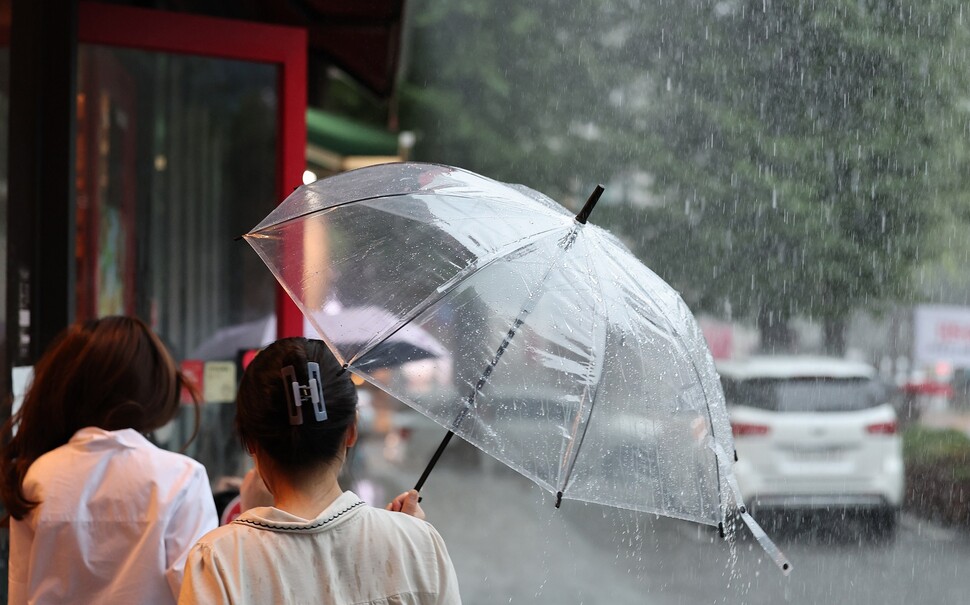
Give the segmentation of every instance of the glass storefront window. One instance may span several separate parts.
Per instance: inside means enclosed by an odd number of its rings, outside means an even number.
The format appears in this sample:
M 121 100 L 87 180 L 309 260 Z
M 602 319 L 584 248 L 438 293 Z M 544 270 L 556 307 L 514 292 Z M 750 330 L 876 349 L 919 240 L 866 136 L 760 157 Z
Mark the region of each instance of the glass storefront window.
M 238 475 L 246 461 L 232 435 L 231 422 L 241 351 L 262 345 L 275 334 L 275 281 L 243 242 L 233 240 L 259 222 L 275 204 L 277 188 L 277 67 L 272 65 L 81 44 L 79 50 L 77 164 L 77 316 L 81 318 L 131 313 L 148 320 L 189 372 L 202 382 L 202 424 L 198 439 L 187 451 L 205 464 L 214 483 L 225 475 Z M 163 446 L 179 450 L 192 431 L 195 410 L 186 404 L 179 418 L 155 436 Z

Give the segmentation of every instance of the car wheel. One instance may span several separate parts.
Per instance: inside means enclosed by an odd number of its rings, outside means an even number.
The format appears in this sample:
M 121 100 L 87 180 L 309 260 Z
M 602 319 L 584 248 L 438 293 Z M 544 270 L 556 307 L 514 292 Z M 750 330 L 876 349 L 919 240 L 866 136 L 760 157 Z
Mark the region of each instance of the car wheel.
M 872 536 L 879 542 L 890 542 L 894 540 L 896 535 L 899 519 L 899 513 L 898 509 L 892 508 L 874 511 L 872 514 L 871 525 Z

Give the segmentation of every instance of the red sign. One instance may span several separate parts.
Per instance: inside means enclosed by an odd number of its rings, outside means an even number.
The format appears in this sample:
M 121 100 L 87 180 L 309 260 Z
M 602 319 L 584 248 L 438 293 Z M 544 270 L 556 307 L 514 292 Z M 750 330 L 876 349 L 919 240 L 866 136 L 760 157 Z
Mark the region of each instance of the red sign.
M 180 369 L 186 382 L 192 385 L 199 396 L 203 393 L 204 381 L 204 362 L 200 360 L 183 360 L 180 365 Z M 191 404 L 195 402 L 187 385 L 183 385 L 180 396 L 181 403 L 186 404 Z
M 252 361 L 260 351 L 262 349 L 250 349 L 243 352 L 241 362 L 242 369 L 245 370 Z
M 707 342 L 709 348 L 714 359 L 727 359 L 731 357 L 733 346 L 733 328 L 730 324 L 711 323 L 702 325 L 702 332 Z

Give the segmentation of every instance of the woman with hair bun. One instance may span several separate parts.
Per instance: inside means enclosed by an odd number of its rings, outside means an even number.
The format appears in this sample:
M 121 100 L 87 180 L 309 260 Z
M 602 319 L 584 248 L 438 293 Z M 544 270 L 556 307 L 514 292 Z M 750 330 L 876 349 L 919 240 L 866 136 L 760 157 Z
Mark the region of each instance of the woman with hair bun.
M 60 335 L 35 366 L 34 378 L 19 411 L 4 425 L 0 458 L 0 492 L 10 525 L 9 603 L 175 603 L 180 588 L 185 557 L 190 547 L 218 522 L 205 468 L 190 458 L 157 448 L 144 435 L 167 424 L 178 412 L 182 376 L 159 338 L 140 320 L 127 317 L 108 317 L 73 325 Z
M 257 470 L 273 498 L 273 506 L 258 507 L 245 512 L 229 524 L 206 534 L 189 554 L 179 603 L 227 603 L 436 604 L 460 604 L 457 580 L 444 543 L 437 531 L 423 520 L 414 490 L 397 497 L 386 510 L 371 508 L 352 492 L 342 490 L 337 479 L 348 450 L 357 440 L 357 394 L 349 375 L 321 341 L 290 337 L 274 343 L 258 354 L 244 372 L 237 399 L 236 427 L 241 440 L 254 459 Z

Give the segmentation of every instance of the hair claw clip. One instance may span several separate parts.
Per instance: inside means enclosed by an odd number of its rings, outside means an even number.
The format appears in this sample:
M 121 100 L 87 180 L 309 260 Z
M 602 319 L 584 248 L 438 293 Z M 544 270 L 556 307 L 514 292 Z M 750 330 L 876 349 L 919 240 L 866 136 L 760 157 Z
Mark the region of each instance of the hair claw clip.
M 291 425 L 299 425 L 303 423 L 302 412 L 301 408 L 302 402 L 302 398 L 299 392 L 299 386 L 293 366 L 287 366 L 282 368 L 281 372 L 284 385 L 284 390 L 287 400 L 289 421 Z
M 315 421 L 322 421 L 326 420 L 328 416 L 326 410 L 322 390 L 322 382 L 319 364 L 315 362 L 308 362 L 309 390 L 310 399 L 314 409 Z
M 302 403 L 309 401 L 313 408 L 315 421 L 323 421 L 327 419 L 327 414 L 322 389 L 322 381 L 319 364 L 314 362 L 307 363 L 308 385 L 302 385 L 298 382 L 294 367 L 288 366 L 282 368 L 281 373 L 284 384 L 284 390 L 287 400 L 289 421 L 291 425 L 299 425 L 303 423 Z

